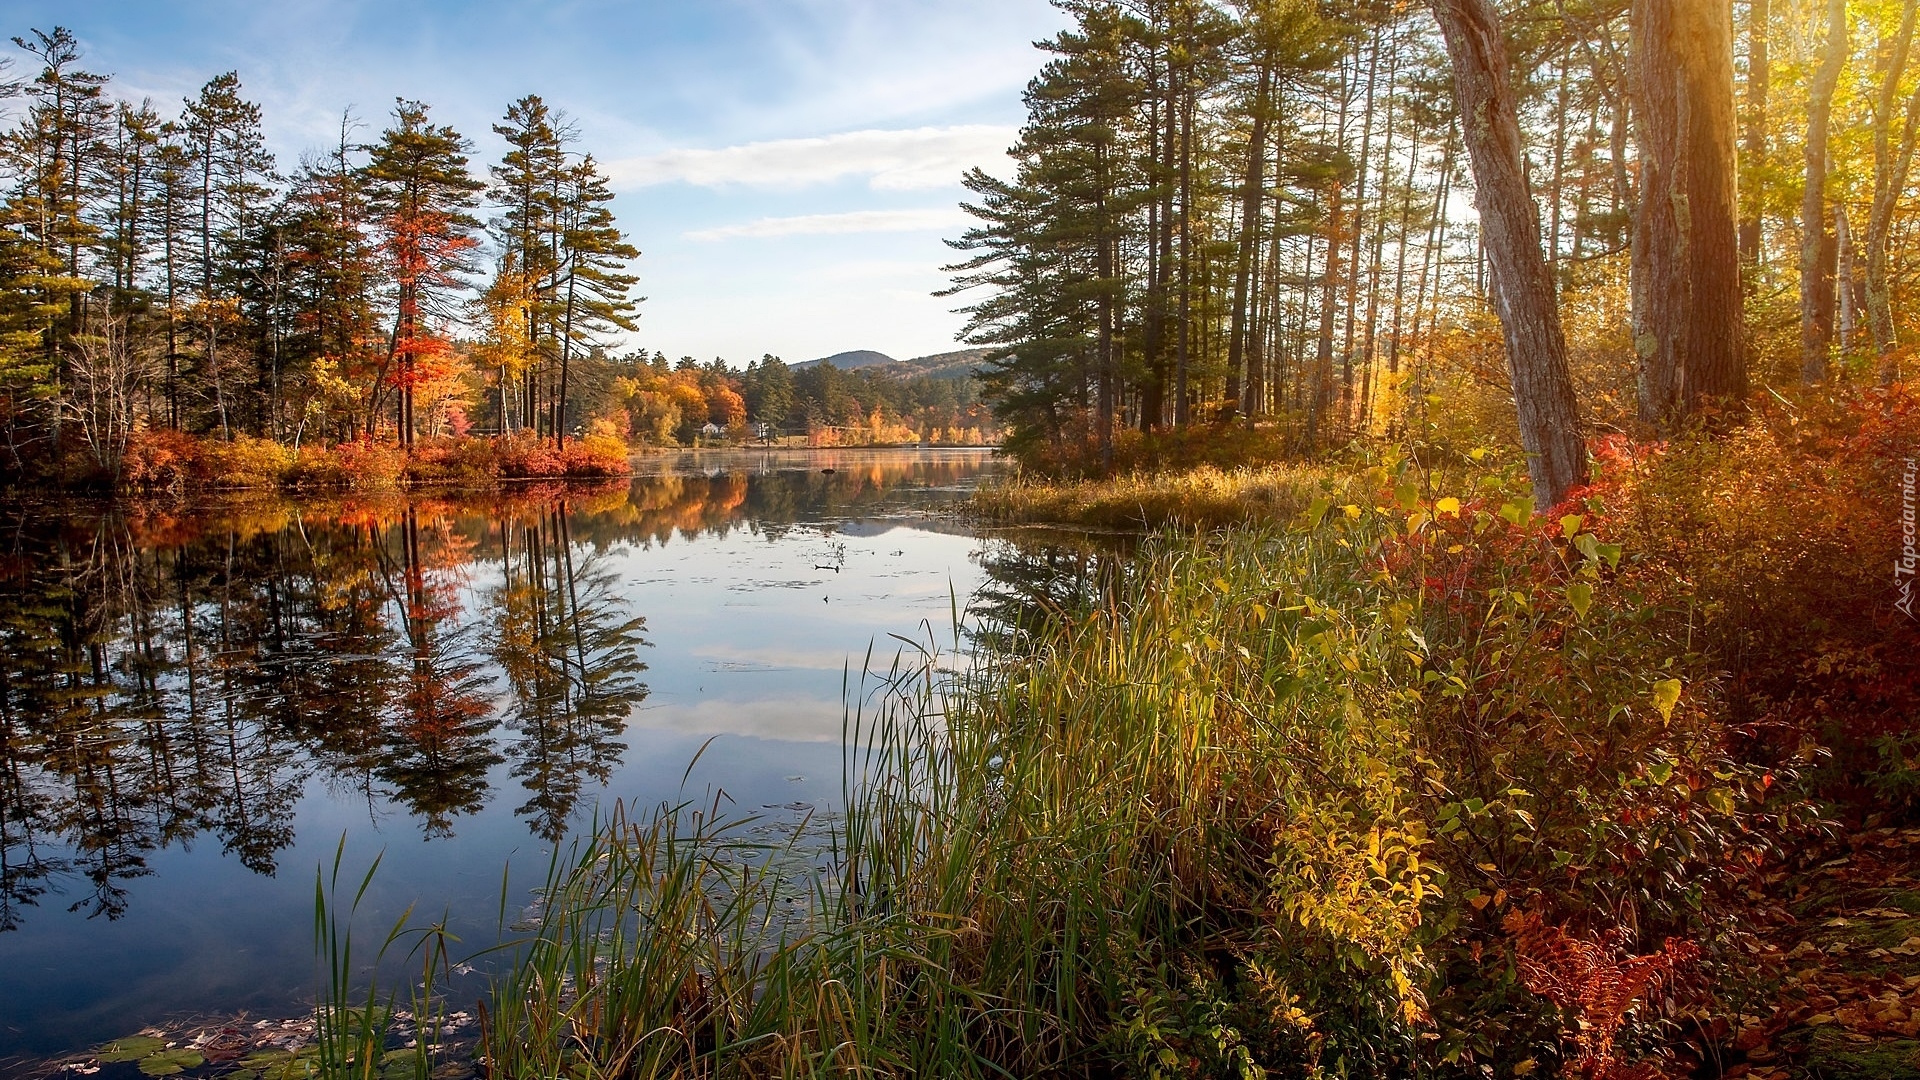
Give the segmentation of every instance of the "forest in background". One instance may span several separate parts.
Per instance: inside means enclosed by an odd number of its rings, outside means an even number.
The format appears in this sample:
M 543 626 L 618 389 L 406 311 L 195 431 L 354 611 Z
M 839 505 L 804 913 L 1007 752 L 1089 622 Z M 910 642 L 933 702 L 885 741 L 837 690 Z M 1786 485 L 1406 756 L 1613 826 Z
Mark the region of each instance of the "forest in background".
M 1061 0 L 1075 26 L 1041 45 L 1049 59 L 1029 87 L 1014 179 L 970 173 L 974 226 L 955 240 L 954 294 L 966 302 L 969 341 L 996 349 L 985 378 L 1017 446 L 1038 464 L 1111 470 L 1141 460 L 1142 433 L 1189 432 L 1185 445 L 1232 418 L 1265 434 L 1259 450 L 1236 438 L 1222 457 L 1312 455 L 1359 440 L 1411 437 L 1461 449 L 1492 440 L 1561 459 L 1546 506 L 1582 476 L 1577 434 L 1672 432 L 1703 408 L 1729 408 L 1751 387 L 1897 379 L 1916 268 L 1911 176 L 1920 103 L 1910 57 L 1916 5 L 1895 0 L 1774 0 L 1661 4 L 1620 0 L 1336 4 L 1294 0 L 1217 4 L 1188 0 Z M 1503 294 L 1512 317 L 1503 327 L 1494 298 Z
M 466 135 L 434 122 L 427 103 L 400 99 L 379 127 L 344 112 L 335 144 L 288 167 L 266 150 L 262 113 L 233 71 L 216 76 L 169 115 L 151 101 L 116 97 L 110 77 L 87 69 L 76 35 L 60 27 L 14 38 L 29 68 L 0 87 L 9 115 L 0 148 L 0 474 L 16 482 L 152 487 L 197 483 L 341 485 L 624 473 L 627 444 L 692 445 L 710 423 L 734 441 L 802 435 L 815 444 L 983 442 L 994 429 L 968 381 L 819 371 L 791 373 L 772 355 L 745 367 L 614 348 L 638 324 L 637 249 L 616 219 L 608 180 L 567 116 L 531 94 L 512 103 L 492 130 L 507 144 L 499 160 L 480 164 Z

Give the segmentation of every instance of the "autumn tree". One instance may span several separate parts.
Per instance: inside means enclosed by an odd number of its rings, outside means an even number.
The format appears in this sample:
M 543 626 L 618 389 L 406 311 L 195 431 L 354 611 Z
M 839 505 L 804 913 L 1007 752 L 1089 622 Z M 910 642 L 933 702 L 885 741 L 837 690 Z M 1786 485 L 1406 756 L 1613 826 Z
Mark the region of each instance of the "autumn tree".
M 1848 33 L 1847 0 L 1828 0 L 1826 39 L 1820 62 L 1809 88 L 1804 149 L 1805 172 L 1801 210 L 1800 279 L 1801 377 L 1809 385 L 1826 377 L 1834 327 L 1836 240 L 1827 219 L 1828 150 L 1833 98 L 1847 58 Z
M 395 424 L 401 445 L 411 446 L 416 432 L 415 391 L 423 383 L 442 376 L 452 361 L 453 347 L 441 328 L 453 315 L 452 296 L 463 287 L 458 275 L 469 270 L 479 222 L 472 212 L 484 185 L 468 173 L 469 143 L 452 128 L 431 124 L 426 104 L 399 98 L 392 123 L 372 149 L 366 172 L 375 228 L 395 293 L 395 308 L 386 359 L 380 366 L 380 385 L 394 388 Z M 377 391 L 368 408 L 367 427 L 372 431 L 382 399 Z
M 1920 85 L 1903 104 L 1899 91 L 1907 74 L 1920 0 L 1904 0 L 1899 22 L 1879 72 L 1880 84 L 1874 96 L 1872 200 L 1866 242 L 1866 294 L 1868 322 L 1882 382 L 1890 384 L 1898 378 L 1897 331 L 1891 296 L 1890 245 L 1899 201 L 1908 188 L 1920 129 Z

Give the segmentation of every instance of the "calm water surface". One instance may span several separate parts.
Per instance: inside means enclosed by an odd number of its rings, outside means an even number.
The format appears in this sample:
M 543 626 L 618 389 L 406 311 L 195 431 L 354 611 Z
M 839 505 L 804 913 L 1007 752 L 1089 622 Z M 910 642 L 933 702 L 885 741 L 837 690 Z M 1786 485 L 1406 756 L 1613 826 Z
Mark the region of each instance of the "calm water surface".
M 316 870 L 342 846 L 353 875 L 386 852 L 362 911 L 375 939 L 412 903 L 418 922 L 441 916 L 474 948 L 496 941 L 504 885 L 510 917 L 544 876 L 549 852 L 603 805 L 719 796 L 774 818 L 832 806 L 840 796 L 844 672 L 873 650 L 880 668 L 898 651 L 889 634 L 951 642 L 952 606 L 980 585 L 984 542 L 937 513 L 996 466 L 983 451 L 700 454 L 650 459 L 636 480 L 591 490 L 530 490 L 477 499 L 438 497 L 134 506 L 0 505 L 0 1058 L 72 1051 L 181 1014 L 298 1015 L 316 987 L 311 925 Z

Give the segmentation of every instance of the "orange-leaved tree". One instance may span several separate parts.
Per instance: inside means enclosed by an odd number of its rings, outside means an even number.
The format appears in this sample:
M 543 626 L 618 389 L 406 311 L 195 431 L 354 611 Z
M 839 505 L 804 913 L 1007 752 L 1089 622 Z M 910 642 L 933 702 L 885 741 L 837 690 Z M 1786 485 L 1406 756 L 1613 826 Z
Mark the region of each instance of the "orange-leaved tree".
M 395 389 L 395 419 L 401 444 L 412 445 L 416 389 L 424 383 L 443 380 L 451 370 L 452 344 L 439 329 L 449 314 L 450 295 L 462 287 L 458 275 L 469 268 L 468 258 L 479 242 L 473 234 L 480 224 L 471 213 L 483 184 L 468 172 L 468 141 L 450 127 L 431 125 L 425 103 L 398 99 L 393 124 L 374 148 L 367 169 L 381 247 L 395 286 L 394 322 L 387 357 L 369 407 L 368 428 L 373 429 L 386 386 Z

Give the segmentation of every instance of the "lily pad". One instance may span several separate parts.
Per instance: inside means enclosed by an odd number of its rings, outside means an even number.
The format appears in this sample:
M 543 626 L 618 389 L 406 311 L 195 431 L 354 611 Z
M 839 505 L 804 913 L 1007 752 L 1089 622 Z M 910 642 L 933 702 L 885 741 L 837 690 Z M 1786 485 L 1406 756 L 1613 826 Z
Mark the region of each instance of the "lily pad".
M 244 1058 L 240 1063 L 242 1072 L 251 1074 L 243 1078 L 237 1073 L 222 1080 L 303 1080 L 317 1074 L 319 1070 L 317 1048 L 309 1047 L 296 1052 L 269 1050 L 257 1051 Z
M 149 1055 L 167 1049 L 164 1040 L 147 1036 L 132 1036 L 99 1046 L 94 1053 L 101 1062 L 124 1062 L 137 1061 Z
M 204 1064 L 205 1058 L 196 1050 L 187 1048 L 159 1051 L 141 1059 L 138 1066 L 143 1074 L 156 1077 L 173 1075 Z

